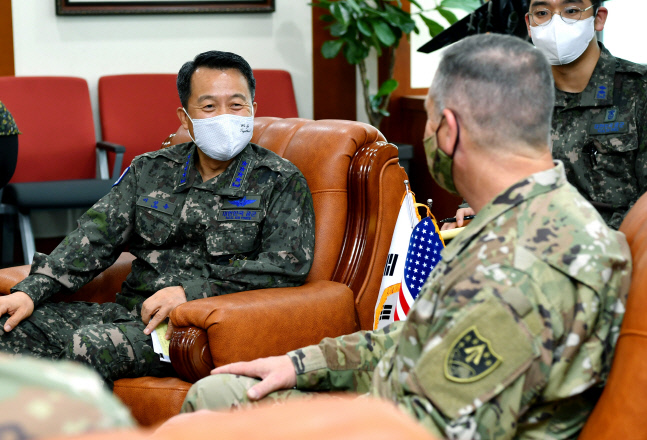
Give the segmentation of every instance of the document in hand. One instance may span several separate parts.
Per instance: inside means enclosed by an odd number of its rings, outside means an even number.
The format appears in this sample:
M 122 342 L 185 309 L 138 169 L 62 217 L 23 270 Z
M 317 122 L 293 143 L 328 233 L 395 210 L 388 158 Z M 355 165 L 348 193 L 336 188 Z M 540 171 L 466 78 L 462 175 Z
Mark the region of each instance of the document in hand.
M 159 355 L 161 361 L 171 363 L 169 352 L 170 341 L 165 338 L 165 335 L 167 331 L 168 325 L 165 321 L 164 323 L 159 324 L 151 334 L 154 352 Z

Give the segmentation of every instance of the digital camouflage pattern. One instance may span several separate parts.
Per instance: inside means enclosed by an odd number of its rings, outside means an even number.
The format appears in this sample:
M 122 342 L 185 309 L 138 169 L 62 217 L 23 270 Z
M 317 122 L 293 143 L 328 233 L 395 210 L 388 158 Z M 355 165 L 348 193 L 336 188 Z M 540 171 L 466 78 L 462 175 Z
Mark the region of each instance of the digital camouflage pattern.
M 15 122 L 14 118 L 2 102 L 0 102 L 0 136 L 4 136 L 21 134 Z
M 560 162 L 554 169 L 534 174 L 507 189 L 492 200 L 453 242 L 442 253 L 442 260 L 430 276 L 405 321 L 393 324 L 380 331 L 364 331 L 333 339 L 289 353 L 297 372 L 297 388 L 304 390 L 343 390 L 367 393 L 393 401 L 439 437 L 453 439 L 576 438 L 606 381 L 625 306 L 631 271 L 630 252 L 623 235 L 606 227 L 596 210 L 567 182 Z
M 128 363 L 138 366 L 127 375 L 155 374 L 156 357 L 152 353 L 150 338 L 143 335 L 144 326 L 140 318 L 142 302 L 160 289 L 171 286 L 183 286 L 188 300 L 254 289 L 301 285 L 311 268 L 314 248 L 314 213 L 311 195 L 304 177 L 292 163 L 265 149 L 250 143 L 220 175 L 204 183 L 195 165 L 196 149 L 194 143 L 184 143 L 137 157 L 108 194 L 98 202 L 79 219 L 78 225 L 49 256 L 36 253 L 29 277 L 14 287 L 12 291 L 25 291 L 37 306 L 34 315 L 11 332 L 0 336 L 0 350 L 17 353 L 26 352 L 54 358 L 65 357 L 90 363 L 109 381 L 124 376 Z M 91 310 L 78 305 L 54 304 L 45 300 L 58 291 L 74 292 L 111 265 L 126 246 L 136 258 L 115 304 L 97 306 Z M 17 331 L 22 328 L 29 338 Z
M 29 439 L 71 435 L 107 429 L 128 428 L 136 426 L 129 412 L 118 399 L 108 391 L 96 373 L 80 365 L 65 361 L 52 362 L 26 357 L 18 359 L 0 353 L 0 439 Z
M 626 213 L 642 194 L 647 191 L 647 67 L 613 57 L 607 49 L 600 44 L 602 53 L 585 91 L 579 94 L 567 93 L 556 89 L 556 102 L 553 115 L 552 140 L 553 144 L 552 157 L 564 161 L 568 181 L 577 188 L 584 197 L 593 203 L 609 226 L 618 229 Z

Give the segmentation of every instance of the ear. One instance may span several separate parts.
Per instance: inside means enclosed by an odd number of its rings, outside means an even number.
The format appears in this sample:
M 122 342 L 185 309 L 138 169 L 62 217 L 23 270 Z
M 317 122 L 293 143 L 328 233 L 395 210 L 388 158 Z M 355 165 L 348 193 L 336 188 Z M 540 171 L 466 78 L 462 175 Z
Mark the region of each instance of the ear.
M 443 109 L 444 123 L 441 121 L 441 126 L 438 132 L 438 147 L 451 157 L 453 157 L 455 148 L 458 141 L 458 122 L 454 113 L 448 109 Z
M 597 32 L 599 32 L 603 31 L 608 15 L 608 9 L 604 7 L 600 7 L 597 12 L 594 23 L 594 27 Z
M 525 19 L 525 20 L 527 28 L 528 35 L 531 39 L 532 37 L 531 32 L 530 19 L 530 15 L 527 13 L 526 12 Z
M 188 131 L 189 129 L 190 120 L 185 112 L 182 107 L 178 107 L 176 110 L 177 115 L 180 121 L 183 128 Z
M 253 102 L 253 113 L 254 117 L 256 116 L 257 112 L 257 107 L 258 107 L 256 102 Z

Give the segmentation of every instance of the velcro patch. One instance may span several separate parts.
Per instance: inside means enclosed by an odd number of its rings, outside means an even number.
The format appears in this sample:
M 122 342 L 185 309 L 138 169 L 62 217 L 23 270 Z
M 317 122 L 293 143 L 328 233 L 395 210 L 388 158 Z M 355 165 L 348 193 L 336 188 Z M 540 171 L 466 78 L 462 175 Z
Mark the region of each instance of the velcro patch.
M 500 365 L 503 360 L 493 349 L 490 341 L 479 333 L 476 326 L 471 326 L 460 335 L 455 340 L 447 354 L 444 365 L 446 378 L 452 381 L 460 383 L 467 383 L 474 382 L 486 376 L 491 373 Z
M 171 215 L 173 214 L 176 208 L 176 204 L 166 201 L 148 196 L 140 196 L 137 201 L 137 205 L 140 206 L 156 210 Z
M 240 221 L 261 222 L 261 210 L 243 209 L 241 210 L 221 210 L 218 215 L 218 221 Z
M 617 122 L 605 123 L 595 123 L 590 126 L 589 130 L 589 134 L 594 135 L 602 135 L 616 133 L 628 133 L 628 125 L 626 122 L 618 121 Z
M 486 402 L 496 395 L 525 371 L 539 354 L 538 350 L 533 344 L 532 338 L 521 323 L 516 321 L 511 311 L 498 299 L 493 295 L 481 303 L 472 307 L 443 335 L 441 342 L 422 354 L 421 358 L 417 361 L 414 373 L 425 394 L 442 413 L 452 419 L 475 410 L 477 406 Z
M 232 209 L 249 208 L 260 208 L 261 200 L 261 195 L 246 195 L 242 198 L 236 199 L 224 199 L 222 209 L 228 210 Z

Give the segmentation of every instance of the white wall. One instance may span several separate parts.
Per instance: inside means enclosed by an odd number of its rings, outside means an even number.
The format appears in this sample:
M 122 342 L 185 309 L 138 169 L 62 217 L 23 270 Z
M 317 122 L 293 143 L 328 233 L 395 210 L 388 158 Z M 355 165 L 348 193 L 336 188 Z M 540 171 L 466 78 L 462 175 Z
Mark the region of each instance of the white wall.
M 603 34 L 603 40 L 605 45 L 613 55 L 638 63 L 647 64 L 647 47 L 645 47 L 643 30 L 645 17 L 647 16 L 647 1 L 641 0 L 614 0 L 603 3 L 609 11 L 608 17 Z
M 272 68 L 289 70 L 294 83 L 300 117 L 313 118 L 312 87 L 312 47 L 311 8 L 306 1 L 276 0 L 276 11 L 271 13 L 225 14 L 185 14 L 151 15 L 55 16 L 55 0 L 12 0 L 16 75 L 64 75 L 84 77 L 88 82 L 97 120 L 97 81 L 101 75 L 127 73 L 176 73 L 183 63 L 201 52 L 214 49 L 235 52 L 244 57 L 253 68 Z M 101 136 L 97 123 L 97 137 Z

